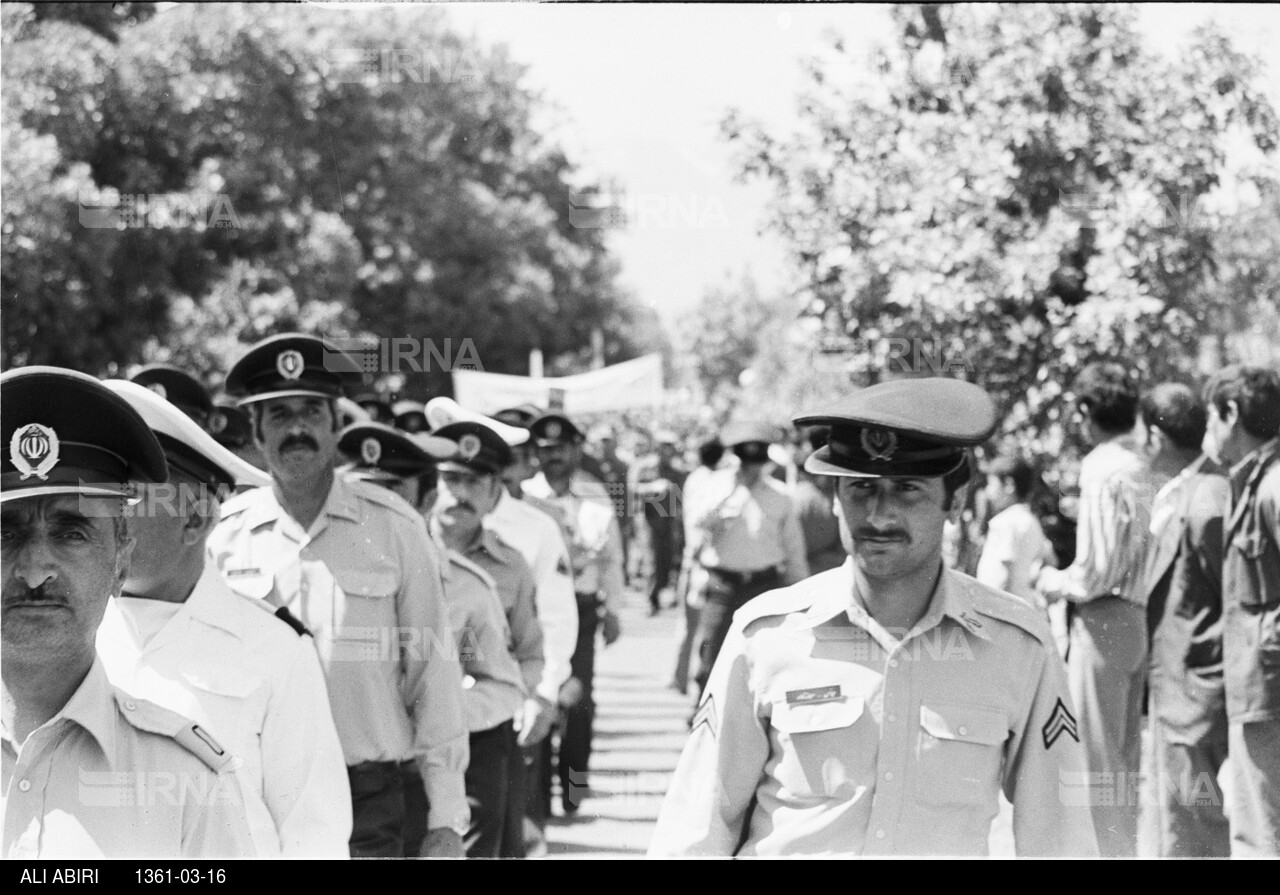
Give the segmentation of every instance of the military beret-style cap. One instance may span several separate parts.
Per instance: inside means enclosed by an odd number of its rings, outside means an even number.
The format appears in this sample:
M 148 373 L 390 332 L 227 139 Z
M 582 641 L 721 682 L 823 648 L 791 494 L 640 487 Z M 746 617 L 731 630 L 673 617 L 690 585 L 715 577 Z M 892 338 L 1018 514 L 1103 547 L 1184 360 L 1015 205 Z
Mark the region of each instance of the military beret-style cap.
M 206 429 L 218 444 L 230 448 L 240 448 L 250 443 L 253 439 L 252 422 L 247 413 L 239 407 L 233 399 L 225 397 L 214 400 L 214 405 L 205 423 Z
M 937 477 L 947 474 L 966 462 L 966 448 L 983 443 L 992 435 L 998 423 L 994 402 L 981 387 L 955 379 L 935 377 L 895 380 L 864 388 L 847 398 L 825 408 L 793 417 L 797 426 L 824 425 L 832 427 L 828 444 L 812 453 L 804 468 L 814 474 L 864 477 L 897 476 Z
M 129 403 L 92 377 L 62 368 L 35 366 L 0 373 L 0 429 L 6 449 L 0 466 L 0 501 L 36 496 L 70 494 L 138 500 L 135 484 L 167 482 L 168 470 L 164 452 L 152 431 Z
M 218 443 L 213 436 L 203 429 L 177 407 L 148 388 L 133 381 L 107 380 L 102 384 L 131 404 L 157 437 L 165 453 L 170 472 L 178 471 L 197 482 L 216 487 L 221 485 L 231 488 L 238 486 L 258 487 L 270 484 L 271 480 L 268 474 L 246 462 Z
M 447 424 L 435 430 L 433 434 L 441 438 L 448 439 L 457 445 L 456 455 L 440 465 L 440 470 L 461 469 L 493 474 L 500 472 L 513 461 L 513 455 L 510 446 L 494 428 L 483 422 L 463 420 Z
M 346 391 L 359 388 L 364 379 L 360 367 L 350 355 L 320 338 L 299 334 L 283 334 L 268 338 L 251 347 L 232 367 L 224 384 L 225 391 L 242 405 L 276 398 L 295 397 L 316 397 L 335 399 L 343 396 Z
M 346 427 L 339 435 L 338 449 L 349 461 L 348 469 L 362 478 L 378 481 L 386 481 L 423 475 L 433 470 L 439 460 L 453 456 L 457 448 L 454 443 L 446 439 L 431 436 L 413 435 L 380 423 L 362 422 Z
M 208 415 L 213 409 L 213 403 L 205 387 L 194 377 L 178 367 L 165 364 L 151 364 L 138 369 L 128 380 L 149 389 L 178 407 L 202 425 L 206 424 Z
M 530 424 L 530 432 L 533 440 L 538 447 L 542 447 L 557 444 L 578 444 L 585 440 L 584 435 L 578 427 L 564 415 L 557 413 L 545 413 Z
M 528 429 L 534 421 L 544 414 L 544 410 L 531 404 L 525 404 L 501 410 L 493 414 L 493 418 L 505 424 L 516 427 Z
M 391 407 L 396 428 L 409 433 L 417 433 L 427 431 L 430 427 L 423 403 L 407 399 L 403 399 L 395 402 Z
M 395 415 L 389 402 L 376 392 L 365 391 L 352 396 L 352 400 L 364 410 L 369 416 L 371 421 L 386 424 L 393 424 Z

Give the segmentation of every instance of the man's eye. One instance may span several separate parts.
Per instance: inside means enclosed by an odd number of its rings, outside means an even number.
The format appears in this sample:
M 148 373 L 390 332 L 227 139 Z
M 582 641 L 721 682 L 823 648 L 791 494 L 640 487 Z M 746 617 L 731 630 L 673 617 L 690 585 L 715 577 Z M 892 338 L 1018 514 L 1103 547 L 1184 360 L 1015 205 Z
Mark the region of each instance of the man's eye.
M 75 542 L 81 542 L 86 540 L 85 535 L 80 531 L 72 529 L 61 532 L 57 535 L 60 540 Z

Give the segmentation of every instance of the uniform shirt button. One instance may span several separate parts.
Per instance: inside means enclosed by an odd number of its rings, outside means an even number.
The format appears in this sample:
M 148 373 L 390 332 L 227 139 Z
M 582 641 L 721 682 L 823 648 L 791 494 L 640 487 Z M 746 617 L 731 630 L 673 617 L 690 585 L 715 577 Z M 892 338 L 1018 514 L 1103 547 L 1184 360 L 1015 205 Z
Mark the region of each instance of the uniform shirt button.
M 967 735 L 968 731 L 967 732 L 967 727 L 961 725 L 958 729 L 959 734 L 963 736 L 963 735 Z
M 135 701 L 129 700 L 124 703 L 125 708 L 129 711 L 133 711 L 137 709 L 137 705 Z
M 891 668 L 895 668 L 898 667 L 898 660 L 892 659 L 888 663 Z
M 885 831 L 882 829 L 875 831 L 875 837 L 878 839 L 885 839 Z
M 890 713 L 886 719 L 888 723 L 892 723 L 896 722 L 896 714 Z
M 18 787 L 21 792 L 28 792 L 31 788 L 31 782 L 27 779 L 22 779 L 19 783 L 19 787 Z
M 894 777 L 893 772 L 886 772 L 884 775 L 884 779 L 887 781 L 892 781 Z

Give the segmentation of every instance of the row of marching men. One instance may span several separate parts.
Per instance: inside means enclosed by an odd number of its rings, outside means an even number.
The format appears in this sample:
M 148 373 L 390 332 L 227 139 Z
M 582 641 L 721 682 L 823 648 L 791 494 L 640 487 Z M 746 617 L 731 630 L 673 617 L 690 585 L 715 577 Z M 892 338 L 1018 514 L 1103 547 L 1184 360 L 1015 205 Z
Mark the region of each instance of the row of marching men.
M 503 415 L 513 426 L 439 399 L 403 420 L 415 433 L 377 422 L 343 423 L 345 398 L 362 380 L 357 366 L 319 338 L 284 334 L 257 343 L 232 366 L 223 385 L 232 405 L 214 406 L 193 379 L 177 370 L 146 370 L 133 381 L 105 381 L 54 368 L 26 368 L 3 375 L 5 599 L 4 852 L 7 857 L 192 857 L 243 855 L 298 857 L 523 857 L 527 807 L 544 821 L 552 788 L 552 726 L 561 725 L 558 767 L 565 811 L 576 809 L 590 755 L 592 654 L 598 625 L 608 643 L 620 634 L 621 543 L 608 495 L 586 487 L 577 471 L 581 434 L 569 419 L 524 408 Z M 182 787 L 173 798 L 83 798 L 87 767 L 151 780 L 192 759 L 220 785 Z M 44 523 L 60 518 L 113 545 L 96 577 L 59 555 L 68 539 Z M 83 702 L 117 729 L 151 738 L 155 758 L 86 720 Z M 64 608 L 82 590 L 88 607 L 69 623 L 60 612 L 45 612 L 30 626 L 9 615 Z M 63 699 L 31 698 L 32 681 L 62 680 Z M 44 640 L 81 644 L 72 661 Z M 531 477 L 531 443 L 543 457 L 543 472 Z

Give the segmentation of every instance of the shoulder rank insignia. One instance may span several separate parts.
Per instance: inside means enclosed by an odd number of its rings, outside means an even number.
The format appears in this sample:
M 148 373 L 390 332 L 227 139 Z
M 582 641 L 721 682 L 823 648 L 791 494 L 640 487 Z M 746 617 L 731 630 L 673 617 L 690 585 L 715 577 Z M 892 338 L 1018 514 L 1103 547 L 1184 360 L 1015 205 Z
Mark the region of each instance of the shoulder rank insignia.
M 305 636 L 312 634 L 302 621 L 292 614 L 288 608 L 281 606 L 274 611 L 273 615 L 288 625 L 300 636 Z
M 1078 743 L 1079 739 L 1076 719 L 1071 714 L 1060 697 L 1059 698 L 1048 720 L 1042 728 L 1042 733 L 1045 749 L 1051 748 L 1060 736 L 1065 733 Z

